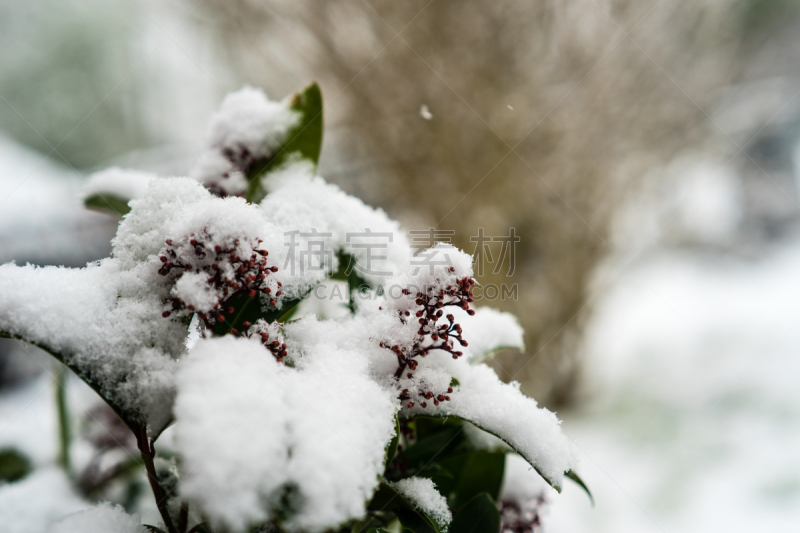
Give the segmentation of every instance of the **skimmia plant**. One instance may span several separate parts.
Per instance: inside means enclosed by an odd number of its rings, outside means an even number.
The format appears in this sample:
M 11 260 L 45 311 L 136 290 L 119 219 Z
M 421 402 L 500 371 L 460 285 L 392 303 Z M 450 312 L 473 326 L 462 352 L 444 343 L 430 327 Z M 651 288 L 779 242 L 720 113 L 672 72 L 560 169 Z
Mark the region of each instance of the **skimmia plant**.
M 485 532 L 538 530 L 541 486 L 534 495 L 500 488 L 514 479 L 534 476 L 560 491 L 565 476 L 582 483 L 573 472 L 575 452 L 554 415 L 499 378 L 485 362 L 497 349 L 522 346 L 522 332 L 513 315 L 474 305 L 471 256 L 441 243 L 421 255 L 433 259 L 420 265 L 398 223 L 315 175 L 322 137 L 322 99 L 317 85 L 313 85 L 281 102 L 271 101 L 260 91 L 249 87 L 228 96 L 210 122 L 208 146 L 188 177 L 168 178 L 114 168 L 90 177 L 85 204 L 121 218 L 110 257 L 79 269 L 7 265 L 0 266 L 0 333 L 44 348 L 92 387 L 133 433 L 161 517 L 146 528 L 170 533 L 264 531 L 308 532 L 343 531 Z M 350 284 L 351 302 L 348 315 L 331 318 L 296 312 L 311 290 L 327 279 L 344 280 Z M 172 469 L 158 470 L 156 440 L 168 427 Z M 97 506 L 93 520 L 130 524 L 120 508 Z M 300 250 L 321 245 L 332 253 L 311 266 Z M 375 250 L 366 245 L 378 235 L 388 235 Z

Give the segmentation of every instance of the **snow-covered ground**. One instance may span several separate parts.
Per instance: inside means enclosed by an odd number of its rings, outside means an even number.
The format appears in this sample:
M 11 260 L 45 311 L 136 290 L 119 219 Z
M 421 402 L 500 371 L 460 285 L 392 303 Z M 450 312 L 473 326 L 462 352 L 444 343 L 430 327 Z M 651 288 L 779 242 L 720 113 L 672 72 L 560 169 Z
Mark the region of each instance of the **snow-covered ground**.
M 800 399 L 798 380 L 800 368 L 800 238 L 794 238 L 754 259 L 710 257 L 687 251 L 658 252 L 628 268 L 617 284 L 601 297 L 586 336 L 587 366 L 585 374 L 592 391 L 580 410 L 561 414 L 565 430 L 582 451 L 579 473 L 595 493 L 595 509 L 575 486 L 553 499 L 547 531 L 628 532 L 797 531 L 800 520 Z
M 43 264 L 82 266 L 88 261 L 105 257 L 110 251 L 109 243 L 116 229 L 116 222 L 105 215 L 89 211 L 84 208 L 80 195 L 83 185 L 81 173 L 56 164 L 47 156 L 25 147 L 6 137 L 0 131 L 0 264 L 14 260 L 20 265 L 28 261 Z

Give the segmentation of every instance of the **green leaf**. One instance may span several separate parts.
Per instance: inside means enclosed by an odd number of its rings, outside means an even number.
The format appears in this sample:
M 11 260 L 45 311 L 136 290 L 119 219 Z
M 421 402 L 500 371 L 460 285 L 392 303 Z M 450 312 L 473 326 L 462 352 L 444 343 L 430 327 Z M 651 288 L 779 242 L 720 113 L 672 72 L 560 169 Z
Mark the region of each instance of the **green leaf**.
M 417 442 L 402 452 L 402 457 L 407 463 L 408 468 L 414 470 L 419 470 L 424 468 L 435 461 L 439 461 L 445 457 L 458 447 L 466 438 L 461 426 L 446 426 L 443 430 L 423 438 L 418 438 Z
M 337 253 L 338 261 L 338 268 L 337 272 L 331 275 L 331 279 L 343 281 L 348 281 L 349 308 L 351 313 L 355 313 L 355 305 L 354 294 L 361 286 L 370 286 L 363 277 L 359 275 L 356 265 L 356 259 L 350 254 L 341 250 Z
M 389 532 L 385 529 L 381 528 L 369 528 L 366 533 L 387 533 Z
M 436 527 L 430 519 L 425 517 L 416 510 L 403 508 L 398 508 L 394 511 L 404 529 L 408 529 L 416 533 L 437 533 L 441 530 Z
M 146 524 L 143 524 L 143 527 L 152 533 L 165 533 L 164 531 L 155 526 L 150 525 Z
M 473 421 L 460 417 L 452 415 L 434 415 L 432 416 L 427 416 L 424 418 L 435 419 L 456 419 L 469 422 L 486 432 L 493 435 L 507 444 L 510 448 L 515 449 L 512 445 L 501 436 L 489 431 Z M 539 468 L 533 464 L 526 458 L 537 473 L 551 486 L 558 492 L 560 493 L 563 488 L 543 475 Z M 524 458 L 525 455 L 519 454 Z M 406 420 L 405 418 L 400 421 Z
M 451 507 L 458 510 L 480 493 L 487 493 L 495 500 L 499 497 L 503 479 L 505 464 L 505 452 L 493 452 L 478 450 L 455 456 L 442 461 L 442 466 L 454 473 L 455 477 L 453 485 Z M 439 488 L 444 492 L 444 486 Z
M 217 321 L 214 325 L 213 332 L 217 337 L 230 333 L 232 327 L 242 332 L 244 320 L 254 324 L 259 319 L 263 319 L 269 323 L 276 321 L 283 323 L 290 319 L 300 302 L 310 291 L 310 290 L 299 298 L 285 301 L 280 309 L 273 308 L 265 310 L 262 306 L 265 302 L 265 298 L 259 294 L 252 298 L 245 294 L 239 295 L 228 305 L 234 308 L 233 316 L 228 315 L 225 322 Z
M 384 462 L 384 470 L 390 465 L 392 460 L 396 454 L 399 442 L 400 433 L 401 433 L 400 429 L 399 420 L 395 414 L 396 428 L 395 426 L 396 433 L 395 435 L 387 446 L 385 459 Z
M 59 361 L 63 363 L 92 388 L 112 409 L 120 418 L 135 434 L 139 434 L 140 428 L 147 423 L 138 411 L 131 409 L 127 409 L 123 406 L 117 404 L 112 400 L 103 394 L 103 390 L 98 380 L 96 380 L 92 374 L 91 367 L 86 368 L 76 365 L 67 363 L 67 359 L 75 361 L 75 358 L 66 357 L 70 354 L 62 353 L 54 348 L 43 343 L 32 342 L 22 337 L 8 333 L 0 330 L 0 338 L 7 338 L 27 342 L 49 353 Z M 153 436 L 154 441 L 157 436 L 157 434 Z
M 413 504 L 391 486 L 386 483 L 381 483 L 373 498 L 367 507 L 370 512 L 381 513 L 390 512 L 395 514 L 400 521 L 403 527 L 411 530 L 416 533 L 440 533 L 444 529 L 432 519 L 415 508 Z
M 247 176 L 249 183 L 246 198 L 249 203 L 259 203 L 267 193 L 262 184 L 262 178 L 270 172 L 280 168 L 289 162 L 297 158 L 312 162 L 315 171 L 318 162 L 321 149 L 323 132 L 323 111 L 321 91 L 316 83 L 312 84 L 288 98 L 289 108 L 300 113 L 301 117 L 297 125 L 287 133 L 287 139 L 271 158 L 253 166 L 248 172 Z
M 589 489 L 582 479 L 573 471 L 569 470 L 570 471 L 565 472 L 565 476 L 570 479 L 581 487 L 585 491 L 589 498 L 592 505 L 594 508 L 595 502 L 591 493 Z
M 449 533 L 498 533 L 500 530 L 501 520 L 499 511 L 495 502 L 488 493 L 483 493 L 476 496 L 462 507 L 455 515 L 449 529 Z
M 103 194 L 96 194 L 89 196 L 84 199 L 84 206 L 89 209 L 105 213 L 121 220 L 123 216 L 131 210 L 128 204 L 129 200 L 109 193 Z
M 59 450 L 58 461 L 62 468 L 70 475 L 72 471 L 72 467 L 70 451 L 72 436 L 67 398 L 66 386 L 67 380 L 67 371 L 64 365 L 54 361 L 53 363 L 55 376 L 56 398 L 58 420 Z
M 414 473 L 414 476 L 425 477 L 433 480 L 437 487 L 440 487 L 440 480 L 444 479 L 450 487 L 455 481 L 456 477 L 449 469 L 445 468 L 438 462 L 434 462 Z M 400 476 L 399 478 L 406 477 L 408 476 Z M 440 492 L 445 493 L 441 489 Z
M 415 435 L 417 440 L 422 440 L 440 432 L 451 429 L 453 427 L 460 427 L 464 425 L 463 421 L 456 417 L 436 418 L 424 416 L 417 416 L 414 420 Z
M 496 354 L 504 350 L 515 350 L 521 353 L 525 353 L 525 346 L 501 345 L 487 350 L 479 354 L 472 355 L 469 360 L 471 364 L 488 361 L 494 358 Z
M 283 154 L 288 155 L 299 151 L 304 158 L 312 161 L 316 168 L 321 150 L 323 134 L 323 102 L 319 85 L 315 82 L 289 98 L 290 108 L 301 113 L 302 118 L 298 126 L 289 133 L 288 140 L 284 146 Z
M 26 476 L 32 469 L 30 462 L 27 457 L 18 451 L 12 448 L 0 449 L 0 482 L 11 482 L 16 481 Z
M 451 508 L 458 509 L 453 504 L 459 479 L 467 461 L 468 454 L 461 453 L 442 458 L 439 462 L 435 463 L 413 475 L 430 478 L 435 484 L 440 493 L 446 497 Z

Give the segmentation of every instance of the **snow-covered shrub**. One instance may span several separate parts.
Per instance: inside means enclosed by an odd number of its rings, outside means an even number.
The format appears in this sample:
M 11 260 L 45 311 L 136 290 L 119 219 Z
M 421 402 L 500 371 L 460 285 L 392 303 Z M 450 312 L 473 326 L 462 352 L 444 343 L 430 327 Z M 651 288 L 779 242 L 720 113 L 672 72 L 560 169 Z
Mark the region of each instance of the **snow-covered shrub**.
M 472 309 L 472 257 L 443 243 L 422 253 L 436 260 L 419 267 L 399 224 L 314 175 L 322 138 L 321 94 L 314 85 L 284 101 L 272 102 L 259 90 L 248 88 L 228 96 L 211 122 L 209 146 L 188 178 L 164 178 L 115 168 L 93 177 L 86 203 L 122 217 L 110 257 L 81 269 L 6 265 L 0 266 L 0 330 L 3 336 L 21 339 L 47 350 L 95 389 L 134 434 L 165 529 L 171 533 L 194 531 L 246 531 L 258 528 L 290 532 L 367 531 L 399 524 L 415 532 L 475 530 L 499 532 L 501 518 L 498 506 L 506 454 L 517 453 L 558 491 L 565 476 L 574 478 L 575 454 L 556 417 L 519 392 L 518 384 L 504 384 L 483 361 L 499 348 L 522 345 L 522 331 L 513 316 L 486 308 Z M 298 306 L 312 289 L 327 278 L 348 280 L 351 299 L 347 316 L 330 319 L 313 315 L 295 316 Z M 108 527 L 139 523 L 109 506 L 62 523 L 109 523 Z M 155 441 L 172 424 L 173 462 L 156 459 Z M 301 245 L 319 245 L 331 252 L 309 267 L 297 249 Z M 390 236 L 377 255 L 351 236 Z

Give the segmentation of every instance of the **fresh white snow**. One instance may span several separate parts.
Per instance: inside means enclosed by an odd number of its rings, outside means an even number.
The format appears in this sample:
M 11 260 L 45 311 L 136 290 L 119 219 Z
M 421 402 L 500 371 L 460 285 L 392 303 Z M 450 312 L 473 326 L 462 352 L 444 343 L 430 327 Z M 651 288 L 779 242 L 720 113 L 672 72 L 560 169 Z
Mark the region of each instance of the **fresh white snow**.
M 48 528 L 46 533 L 148 533 L 147 529 L 142 526 L 138 516 L 127 515 L 121 506 L 113 506 L 108 503 L 102 503 L 92 508 L 72 514 L 57 522 Z
M 296 369 L 278 363 L 258 341 L 226 337 L 199 341 L 188 356 L 178 376 L 176 443 L 186 474 L 180 491 L 215 523 L 237 529 L 274 517 L 290 516 L 283 526 L 288 531 L 324 531 L 334 524 L 365 516 L 364 503 L 369 500 L 382 474 L 385 448 L 394 434 L 395 401 L 369 377 L 367 361 L 358 354 L 330 345 L 314 353 L 304 354 Z
M 452 517 L 446 498 L 438 491 L 433 481 L 427 478 L 413 476 L 408 478 L 397 481 L 389 484 L 393 487 L 406 498 L 418 509 L 434 520 L 435 523 L 440 526 L 443 531 L 446 531 Z

